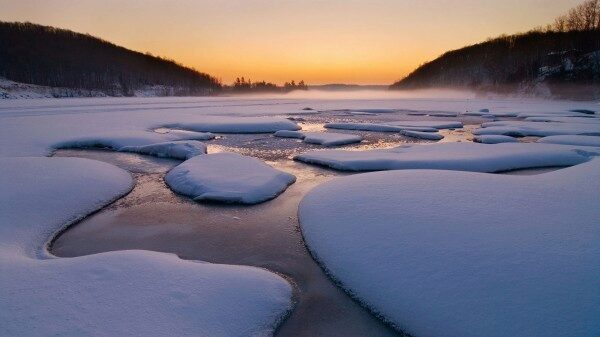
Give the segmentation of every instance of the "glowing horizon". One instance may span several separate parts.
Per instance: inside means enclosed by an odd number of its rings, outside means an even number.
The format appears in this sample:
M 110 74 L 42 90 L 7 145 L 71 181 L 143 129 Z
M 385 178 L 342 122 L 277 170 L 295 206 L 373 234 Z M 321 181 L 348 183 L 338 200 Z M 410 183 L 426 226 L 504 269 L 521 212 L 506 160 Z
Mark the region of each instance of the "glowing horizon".
M 433 59 L 446 51 L 483 41 L 488 37 L 521 32 L 552 22 L 554 18 L 582 1 L 576 0 L 512 0 L 502 1 L 398 0 L 354 1 L 350 0 L 298 1 L 233 0 L 225 2 L 182 0 L 174 3 L 164 0 L 101 1 L 97 0 L 52 0 L 46 1 L 24 0 L 0 0 L 0 21 L 27 21 L 91 34 L 127 48 L 169 58 L 221 79 L 225 85 L 242 76 L 254 80 L 264 80 L 280 84 L 290 80 L 303 80 L 309 84 L 346 83 L 365 84 L 390 84 L 406 75 L 420 64 Z

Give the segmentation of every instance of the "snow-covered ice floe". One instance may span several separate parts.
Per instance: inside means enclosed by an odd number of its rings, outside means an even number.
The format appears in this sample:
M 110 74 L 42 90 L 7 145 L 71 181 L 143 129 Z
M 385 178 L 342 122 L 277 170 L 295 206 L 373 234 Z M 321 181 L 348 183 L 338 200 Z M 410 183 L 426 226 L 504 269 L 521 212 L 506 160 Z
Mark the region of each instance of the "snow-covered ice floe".
M 295 182 L 295 176 L 273 168 L 258 159 L 233 153 L 218 153 L 194 157 L 186 161 L 169 171 L 165 178 L 166 183 L 176 192 L 190 197 L 197 201 L 216 201 L 230 203 L 254 204 L 263 202 L 274 198 Z
M 517 337 L 600 336 L 600 305 L 598 281 L 600 277 L 600 208 L 597 201 L 600 196 L 600 158 L 586 163 L 549 173 L 531 176 L 516 176 L 436 170 L 389 171 L 354 175 L 335 179 L 313 189 L 300 203 L 299 218 L 304 238 L 312 254 L 342 287 L 364 304 L 396 327 L 416 336 L 510 336 Z M 497 145 L 480 145 L 488 148 Z
M 559 135 L 557 136 L 550 136 L 541 138 L 537 141 L 538 143 L 559 144 L 572 145 L 587 146 L 591 146 L 600 147 L 600 136 L 595 136 L 573 135 Z
M 180 137 L 173 137 L 167 134 L 163 134 L 149 131 L 137 131 L 117 132 L 105 131 L 107 132 L 98 133 L 80 137 L 69 139 L 56 143 L 52 147 L 56 149 L 73 148 L 105 148 L 115 150 L 115 151 L 127 146 L 142 146 L 157 143 L 161 143 L 170 140 L 180 140 Z
M 337 146 L 355 143 L 358 143 L 362 141 L 362 137 L 358 135 L 349 134 L 343 133 L 321 132 L 304 132 L 304 139 L 303 137 L 305 143 L 316 144 L 326 146 Z
M 176 137 L 180 139 L 191 140 L 211 140 L 215 138 L 215 134 L 208 132 L 201 132 L 185 130 L 161 128 L 162 133 L 164 133 Z
M 467 116 L 468 116 L 495 117 L 515 117 L 519 114 L 515 112 L 495 112 L 491 113 L 488 111 L 489 112 L 484 112 L 478 111 L 480 112 L 474 112 L 468 111 L 470 112 L 465 112 L 461 114 Z
M 344 133 L 322 132 L 309 132 L 297 131 L 281 130 L 274 133 L 274 136 L 284 138 L 292 138 L 303 139 L 305 143 L 322 145 L 328 147 L 337 146 L 362 142 L 362 136 Z
M 484 144 L 463 142 L 459 143 L 442 143 L 426 145 L 406 145 L 394 148 L 358 151 L 330 150 L 322 150 L 312 151 L 296 156 L 295 160 L 329 167 L 337 170 L 360 171 L 393 170 L 402 169 L 440 169 L 482 172 L 495 172 L 527 168 L 576 165 L 586 161 L 591 157 L 600 153 L 600 149 L 565 145 L 524 143 Z
M 402 130 L 400 133 L 405 136 L 415 138 L 430 140 L 440 140 L 444 138 L 444 136 L 438 133 L 434 132 L 426 132 L 407 130 Z
M 509 143 L 515 143 L 519 141 L 516 138 L 508 136 L 500 135 L 480 135 L 474 137 L 474 141 L 480 143 L 488 144 Z
M 482 127 L 473 131 L 474 135 L 503 135 L 519 137 L 532 136 L 542 137 L 556 135 L 595 135 L 600 136 L 600 124 L 590 123 L 572 123 L 550 122 L 515 121 L 499 121 L 495 122 L 482 123 Z
M 462 128 L 463 126 L 462 122 L 456 121 L 397 121 L 393 122 L 386 122 L 385 125 L 390 125 L 404 127 L 423 127 L 439 129 L 447 129 Z
M 333 129 L 356 130 L 364 131 L 385 132 L 399 132 L 404 130 L 408 130 L 426 132 L 435 132 L 439 130 L 433 127 L 413 126 L 396 126 L 379 123 L 327 123 L 323 125 L 326 128 Z
M 551 122 L 572 123 L 600 123 L 600 118 L 578 117 L 527 117 L 524 121 L 539 122 Z
M 60 142 L 53 145 L 53 148 L 59 149 L 68 148 L 103 148 L 125 152 L 134 152 L 147 155 L 177 159 L 187 159 L 197 155 L 206 154 L 206 145 L 196 140 L 165 140 L 168 139 L 179 139 L 187 137 L 195 137 L 195 131 L 190 134 L 185 132 L 161 133 L 141 131 L 135 132 L 108 132 L 96 135 L 80 137 Z
M 133 152 L 148 155 L 185 160 L 198 155 L 206 154 L 207 150 L 207 146 L 202 142 L 195 140 L 184 140 L 180 141 L 176 141 L 157 143 L 140 146 L 126 146 L 119 149 L 122 152 Z
M 118 251 L 71 258 L 58 258 L 47 252 L 47 245 L 60 230 L 125 194 L 132 188 L 132 178 L 127 172 L 106 163 L 78 158 L 23 158 L 0 158 L 0 290 L 0 336 L 119 336 L 128 335 L 151 336 L 257 336 L 270 335 L 291 306 L 291 287 L 284 279 L 263 269 L 242 266 L 222 265 L 181 260 L 176 255 L 146 251 Z
M 284 117 L 236 117 L 214 116 L 202 118 L 203 121 L 187 123 L 183 122 L 166 125 L 165 127 L 196 131 L 201 132 L 230 133 L 273 133 L 279 130 L 299 130 L 300 128 L 297 124 Z
M 303 139 L 305 136 L 303 132 L 301 131 L 280 130 L 279 130 L 274 133 L 274 136 L 284 138 L 292 138 Z

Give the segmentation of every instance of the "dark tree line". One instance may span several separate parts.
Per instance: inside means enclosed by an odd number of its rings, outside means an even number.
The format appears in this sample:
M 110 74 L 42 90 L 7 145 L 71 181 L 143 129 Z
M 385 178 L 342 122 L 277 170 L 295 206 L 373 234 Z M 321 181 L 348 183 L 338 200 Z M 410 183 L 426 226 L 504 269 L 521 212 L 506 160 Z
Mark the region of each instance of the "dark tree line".
M 29 23 L 18 23 L 0 22 L 0 76 L 14 81 L 54 87 L 63 87 L 98 90 L 112 96 L 131 95 L 137 90 L 159 85 L 168 87 L 164 94 L 175 95 L 206 95 L 220 90 L 221 85 L 217 79 L 199 71 L 180 65 L 174 61 L 130 50 L 92 36 L 61 29 Z
M 239 78 L 238 76 L 235 81 L 229 88 L 232 91 L 236 93 L 261 93 L 284 92 L 289 92 L 295 90 L 308 90 L 308 86 L 304 82 L 303 80 L 297 83 L 295 81 L 287 82 L 282 87 L 270 82 L 262 81 L 253 82 L 249 79 L 247 80 L 243 77 Z
M 561 84 L 594 87 L 600 87 L 600 29 L 597 23 L 600 19 L 599 0 L 591 0 L 584 3 L 558 19 L 553 25 L 521 34 L 500 37 L 446 53 L 434 60 L 419 67 L 403 79 L 393 84 L 391 89 L 408 89 L 432 87 L 452 87 L 489 90 L 512 90 L 525 84 L 543 81 L 551 85 Z

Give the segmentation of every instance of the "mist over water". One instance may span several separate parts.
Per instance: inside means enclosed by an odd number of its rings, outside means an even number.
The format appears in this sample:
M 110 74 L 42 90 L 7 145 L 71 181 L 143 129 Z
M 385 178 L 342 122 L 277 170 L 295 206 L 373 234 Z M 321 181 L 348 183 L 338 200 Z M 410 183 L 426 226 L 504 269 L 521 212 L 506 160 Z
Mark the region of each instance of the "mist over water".
M 320 99 L 343 100 L 353 100 L 358 99 L 363 100 L 408 99 L 473 99 L 477 97 L 476 93 L 471 91 L 454 90 L 450 89 L 433 89 L 411 90 L 389 90 L 386 88 L 379 90 L 370 89 L 326 90 L 317 89 L 303 90 L 298 90 L 286 93 L 249 94 L 243 96 L 255 98 L 280 98 L 303 99 Z

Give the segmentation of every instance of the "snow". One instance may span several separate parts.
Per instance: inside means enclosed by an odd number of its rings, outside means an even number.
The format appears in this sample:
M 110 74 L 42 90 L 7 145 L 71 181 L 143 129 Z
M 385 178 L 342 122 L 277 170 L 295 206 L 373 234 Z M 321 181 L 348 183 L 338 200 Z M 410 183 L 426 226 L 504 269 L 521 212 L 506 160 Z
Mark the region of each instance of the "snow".
M 556 135 L 600 135 L 600 124 L 586 123 L 563 123 L 557 122 L 553 123 L 518 121 L 501 121 L 495 122 L 482 123 L 482 127 L 473 131 L 474 135 L 503 135 L 520 137 L 527 136 L 533 136 L 542 137 Z
M 326 123 L 323 127 L 333 129 L 356 130 L 366 131 L 383 132 L 399 132 L 403 130 L 409 130 L 427 132 L 434 132 L 438 131 L 438 129 L 430 127 L 406 126 L 402 127 L 376 123 Z
M 411 111 L 444 111 L 453 112 L 476 111 L 483 105 L 495 113 L 517 111 L 524 113 L 542 113 L 546 114 L 574 109 L 598 110 L 598 103 L 579 101 L 509 100 L 469 98 L 428 98 L 394 97 L 358 99 L 349 97 L 342 99 L 298 98 L 289 95 L 275 96 L 260 98 L 236 97 L 167 97 L 145 98 L 111 98 L 0 100 L 0 156 L 45 156 L 52 152 L 52 145 L 66 140 L 97 135 L 103 135 L 109 132 L 125 134 L 156 129 L 166 125 L 206 123 L 213 125 L 220 119 L 225 118 L 227 123 L 235 123 L 236 119 L 255 118 L 277 118 L 280 122 L 283 118 L 274 116 L 302 115 L 302 108 L 309 106 L 316 110 L 327 111 L 346 108 L 358 109 L 381 108 L 388 109 L 395 108 L 397 112 L 382 116 L 387 120 L 405 115 Z M 166 136 L 151 143 L 182 139 L 177 137 L 171 138 Z M 289 121 L 284 123 L 297 131 L 298 126 L 288 125 Z M 271 133 L 281 129 L 274 126 Z M 126 144 L 130 145 L 148 145 L 146 144 Z
M 58 258 L 47 252 L 47 245 L 60 230 L 102 207 L 132 189 L 132 178 L 127 172 L 106 163 L 78 158 L 23 158 L 0 158 L 0 271 L 0 316 L 2 321 L 0 335 L 9 336 L 176 336 L 190 335 L 211 336 L 266 336 L 271 334 L 278 323 L 291 307 L 291 287 L 284 279 L 263 269 L 240 266 L 223 265 L 181 260 L 176 255 L 146 251 L 124 251 L 103 253 L 71 258 Z
M 169 158 L 185 160 L 198 155 L 206 154 L 207 148 L 205 144 L 199 141 L 193 140 L 184 140 L 182 141 L 176 141 L 157 143 L 140 146 L 125 146 L 119 149 L 119 151 L 126 152 L 132 152 L 160 157 L 165 157 Z
M 300 203 L 299 218 L 304 238 L 313 255 L 333 278 L 353 296 L 397 327 L 416 336 L 517 336 L 600 336 L 600 307 L 598 281 L 600 277 L 600 233 L 598 226 L 600 210 L 596 202 L 600 196 L 600 160 L 595 159 L 587 163 L 549 173 L 531 176 L 517 176 L 464 172 L 425 170 L 392 171 L 353 175 L 334 179 L 313 189 Z M 499 145 L 479 145 L 489 148 Z
M 204 118 L 203 122 L 187 123 L 183 122 L 166 125 L 166 127 L 203 132 L 230 133 L 273 133 L 279 130 L 299 130 L 300 128 L 297 124 L 285 118 L 279 117 L 232 117 L 220 116 L 216 117 L 213 116 Z
M 561 135 L 557 136 L 550 136 L 541 138 L 537 141 L 538 143 L 561 144 L 569 145 L 590 146 L 600 147 L 600 137 L 598 136 L 571 135 Z
M 294 159 L 302 162 L 330 167 L 337 170 L 356 171 L 365 171 L 411 169 L 437 169 L 458 170 L 480 172 L 495 172 L 536 167 L 567 166 L 579 164 L 588 160 L 591 156 L 600 154 L 600 149 L 586 148 L 582 151 L 582 147 L 550 144 L 524 143 L 484 144 L 463 142 L 461 143 L 440 143 L 425 145 L 406 145 L 394 148 L 358 151 L 328 150 L 311 151 L 297 156 Z
M 194 157 L 173 168 L 165 177 L 166 184 L 176 192 L 190 197 L 197 201 L 214 201 L 230 203 L 257 204 L 272 199 L 284 191 L 287 187 L 295 182 L 295 176 L 275 169 L 258 159 L 233 153 L 218 153 Z
M 438 133 L 432 132 L 425 132 L 406 130 L 401 131 L 402 135 L 410 137 L 415 138 L 430 140 L 440 140 L 444 138 L 444 136 Z
M 347 134 L 343 133 L 321 132 L 304 132 L 304 143 L 317 144 L 329 147 L 361 142 L 362 141 L 362 137 L 358 135 Z
M 276 132 L 275 131 L 274 136 L 278 137 L 287 138 L 295 138 L 302 139 L 305 137 L 304 133 L 300 131 L 280 130 Z
M 480 135 L 474 137 L 474 141 L 480 143 L 488 144 L 509 143 L 515 143 L 519 141 L 516 138 L 508 136 L 498 135 Z

